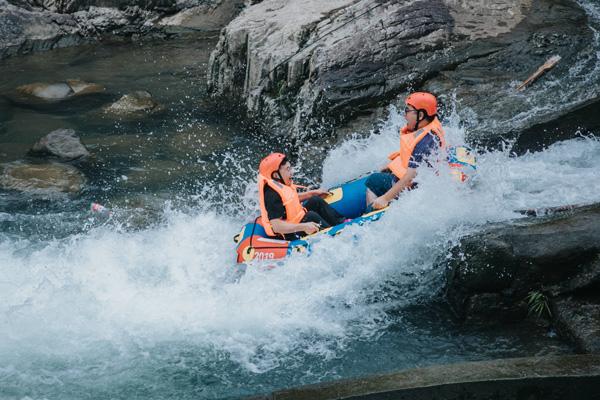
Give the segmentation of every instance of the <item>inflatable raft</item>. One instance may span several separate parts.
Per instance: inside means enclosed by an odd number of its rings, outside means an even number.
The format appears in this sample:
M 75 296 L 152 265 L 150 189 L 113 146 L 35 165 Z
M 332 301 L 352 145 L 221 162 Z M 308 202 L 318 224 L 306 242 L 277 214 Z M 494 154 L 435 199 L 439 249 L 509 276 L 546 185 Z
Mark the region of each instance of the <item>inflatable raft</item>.
M 245 224 L 239 234 L 234 237 L 234 242 L 236 243 L 237 263 L 247 263 L 254 260 L 273 260 L 282 259 L 294 253 L 310 253 L 312 243 L 321 235 L 335 236 L 342 232 L 349 225 L 362 225 L 367 222 L 371 222 L 379 220 L 385 212 L 388 207 L 373 211 L 367 210 L 365 198 L 366 194 L 366 185 L 367 175 L 329 189 L 329 194 L 325 199 L 331 206 L 350 221 L 325 229 L 311 235 L 307 235 L 297 240 L 288 241 L 275 237 L 269 237 L 262 226 L 260 217 L 256 217 L 253 221 Z M 470 150 L 465 147 L 456 147 L 448 149 L 448 162 L 457 181 L 464 181 L 476 171 L 475 159 Z

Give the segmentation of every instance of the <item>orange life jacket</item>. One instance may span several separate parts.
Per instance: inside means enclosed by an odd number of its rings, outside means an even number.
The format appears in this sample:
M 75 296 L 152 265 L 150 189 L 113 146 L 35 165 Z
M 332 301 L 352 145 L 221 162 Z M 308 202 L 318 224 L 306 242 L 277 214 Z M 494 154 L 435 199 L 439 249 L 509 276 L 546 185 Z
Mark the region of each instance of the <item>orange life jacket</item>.
M 258 179 L 259 200 L 261 215 L 261 223 L 269 237 L 277 235 L 272 228 L 265 205 L 264 193 L 265 185 L 266 185 L 276 191 L 281 198 L 286 212 L 286 217 L 284 221 L 291 223 L 300 223 L 307 211 L 302 206 L 297 191 L 297 186 L 293 184 L 289 185 L 289 186 L 259 174 Z
M 424 127 L 414 132 L 409 132 L 406 126 L 401 129 L 400 142 L 400 150 L 389 155 L 388 157 L 391 161 L 386 165 L 398 179 L 402 179 L 407 172 L 409 165 L 410 159 L 416 146 L 425 136 L 431 132 L 439 138 L 441 148 L 446 148 L 445 134 L 439 121 L 436 117 L 433 121 Z

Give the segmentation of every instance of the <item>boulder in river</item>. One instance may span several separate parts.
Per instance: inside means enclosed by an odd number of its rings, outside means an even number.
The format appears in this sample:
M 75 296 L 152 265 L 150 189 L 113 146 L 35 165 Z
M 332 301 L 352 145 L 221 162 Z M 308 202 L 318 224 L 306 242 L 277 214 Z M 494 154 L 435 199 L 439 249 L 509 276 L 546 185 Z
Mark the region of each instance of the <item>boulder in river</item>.
M 536 292 L 540 294 L 539 301 L 546 303 L 539 313 L 554 322 L 565 337 L 571 338 L 582 352 L 600 352 L 600 293 L 600 204 L 567 209 L 554 215 L 522 219 L 494 225 L 477 234 L 463 238 L 452 251 L 452 257 L 445 261 L 447 269 L 446 296 L 449 303 L 459 316 L 469 321 L 487 322 L 524 319 L 532 310 L 532 302 L 527 300 L 529 294 Z
M 594 281 L 600 272 L 600 264 L 596 261 L 600 253 L 600 204 L 577 208 L 554 216 L 529 218 L 492 226 L 482 232 L 463 238 L 458 246 L 451 251 L 453 256 L 447 263 L 447 296 L 451 304 L 458 313 L 464 316 L 478 317 L 470 312 L 474 308 L 480 308 L 482 296 L 492 296 L 498 300 L 488 303 L 492 307 L 498 306 L 498 310 L 506 305 L 519 306 L 529 291 L 543 287 L 554 296 L 583 289 Z
M 34 164 L 21 162 L 13 162 L 1 165 L 2 171 L 0 178 L 0 186 L 5 189 L 16 190 L 30 194 L 49 195 L 53 195 L 62 193 L 75 194 L 82 190 L 86 180 L 82 173 L 76 168 L 70 165 L 55 163 Z
M 14 55 L 59 48 L 97 41 L 103 38 L 121 38 L 164 37 L 172 33 L 167 25 L 178 25 L 192 29 L 201 29 L 218 30 L 233 18 L 243 4 L 243 0 L 9 0 L 0 0 L 0 59 Z M 166 19 L 169 23 L 159 24 L 160 19 Z M 189 8 L 194 11 L 186 12 Z
M 81 142 L 80 139 L 72 129 L 59 129 L 51 132 L 35 143 L 30 151 L 31 155 L 45 156 L 47 155 L 56 157 L 63 161 L 70 161 L 87 157 L 91 154 Z
M 137 116 L 150 114 L 164 110 L 152 97 L 150 93 L 146 91 L 136 91 L 122 96 L 119 100 L 105 108 L 105 113 L 120 116 Z
M 85 82 L 77 79 L 72 79 L 64 82 L 50 83 L 34 83 L 20 86 L 17 88 L 17 92 L 39 99 L 49 101 L 53 101 L 64 100 L 74 96 L 103 92 L 105 88 L 98 84 Z
M 392 103 L 401 102 L 409 91 L 424 88 L 441 96 L 442 103 L 455 101 L 460 115 L 472 117 L 466 123 L 472 139 L 495 140 L 540 122 L 556 118 L 583 105 L 600 96 L 600 60 L 595 56 L 599 39 L 592 28 L 594 12 L 592 8 L 589 17 L 583 7 L 571 0 L 489 0 L 380 1 L 360 0 L 271 0 L 249 6 L 224 29 L 210 61 L 208 81 L 210 93 L 242 104 L 249 117 L 262 123 L 267 135 L 277 133 L 294 137 L 303 137 L 331 131 L 350 120 Z M 515 91 L 517 84 L 533 73 L 550 55 L 559 54 L 563 59 L 556 67 L 524 92 Z

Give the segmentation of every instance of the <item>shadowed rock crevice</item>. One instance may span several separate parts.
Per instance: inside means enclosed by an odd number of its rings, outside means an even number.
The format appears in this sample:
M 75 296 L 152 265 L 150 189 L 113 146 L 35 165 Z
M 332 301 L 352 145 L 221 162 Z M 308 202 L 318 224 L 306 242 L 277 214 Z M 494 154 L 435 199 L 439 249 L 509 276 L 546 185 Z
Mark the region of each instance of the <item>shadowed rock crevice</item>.
M 569 338 L 584 352 L 600 352 L 600 328 L 598 317 L 600 298 L 597 290 L 600 284 L 600 204 L 576 208 L 564 213 L 542 218 L 531 218 L 509 222 L 490 227 L 480 233 L 462 239 L 459 245 L 452 250 L 452 256 L 446 263 L 447 273 L 446 296 L 450 304 L 460 317 L 470 321 L 499 321 L 524 319 L 531 311 L 531 305 L 525 300 L 530 292 L 535 291 L 542 293 L 551 315 L 544 315 L 553 321 L 565 337 Z

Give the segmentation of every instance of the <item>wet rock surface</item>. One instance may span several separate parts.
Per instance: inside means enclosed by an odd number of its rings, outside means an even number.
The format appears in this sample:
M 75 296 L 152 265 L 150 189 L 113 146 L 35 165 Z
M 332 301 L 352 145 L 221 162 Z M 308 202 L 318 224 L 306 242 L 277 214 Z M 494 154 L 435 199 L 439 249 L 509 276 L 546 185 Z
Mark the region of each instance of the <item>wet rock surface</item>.
M 578 134 L 588 136 L 592 136 L 596 132 L 600 132 L 600 99 L 556 120 L 535 125 L 521 132 L 518 139 L 512 149 L 517 154 L 523 154 L 528 151 L 539 151 L 556 142 L 569 139 Z
M 459 245 L 452 250 L 453 258 L 448 264 L 447 296 L 453 306 L 463 315 L 469 308 L 469 301 L 473 295 L 494 294 L 514 305 L 531 290 L 543 286 L 548 288 L 555 295 L 569 292 L 585 287 L 595 280 L 600 265 L 597 261 L 600 249 L 600 204 L 579 208 L 557 216 L 516 220 L 463 239 Z
M 255 399 L 303 400 L 321 400 L 347 398 L 358 399 L 430 399 L 434 398 L 453 399 L 488 399 L 492 398 L 513 399 L 561 399 L 566 398 L 595 399 L 600 388 L 600 357 L 595 355 L 580 356 L 538 357 L 509 359 L 445 365 L 406 370 L 394 373 L 349 380 L 344 380 L 278 391 Z
M 50 196 L 62 193 L 75 194 L 82 190 L 86 180 L 82 173 L 76 168 L 70 165 L 55 163 L 49 163 L 35 164 L 20 162 L 15 162 L 1 165 L 0 186 L 4 189 L 15 190 L 30 194 L 46 196 Z
M 519 320 L 527 317 L 530 306 L 526 300 L 528 294 L 533 291 L 543 292 L 546 303 L 554 304 L 555 313 L 546 317 L 552 317 L 555 324 L 559 325 L 564 336 L 572 339 L 582 351 L 597 352 L 600 339 L 598 324 L 600 297 L 594 288 L 600 287 L 600 204 L 576 208 L 553 216 L 519 220 L 492 227 L 478 234 L 465 238 L 452 250 L 452 259 L 447 262 L 447 276 L 446 297 L 457 314 L 469 321 L 486 321 Z M 581 293 L 586 293 L 585 299 L 577 299 Z
M 36 99 L 48 101 L 58 101 L 67 99 L 76 96 L 103 92 L 105 88 L 98 84 L 85 82 L 80 80 L 72 79 L 64 82 L 50 83 L 34 83 L 20 86 L 15 89 L 19 94 L 32 97 Z
M 90 154 L 86 147 L 82 144 L 80 139 L 72 129 L 60 129 L 49 133 L 32 146 L 30 153 L 31 155 L 40 156 L 51 156 L 56 157 L 62 161 L 70 161 L 84 158 L 89 156 Z
M 140 116 L 161 111 L 163 108 L 154 100 L 149 92 L 145 91 L 136 91 L 122 96 L 119 100 L 105 108 L 105 113 L 120 116 Z
M 580 352 L 600 354 L 600 298 L 588 295 L 584 297 L 580 296 L 569 296 L 558 299 L 554 302 L 553 310 L 555 323 L 563 336 L 570 338 Z M 596 285 L 595 290 L 599 289 L 600 285 Z
M 176 26 L 186 28 L 192 28 L 196 30 L 207 31 L 218 31 L 236 16 L 243 8 L 245 3 L 244 0 L 236 0 L 222 1 L 214 1 L 202 2 L 198 5 L 189 4 L 190 8 L 186 8 L 174 15 L 168 16 L 161 19 L 158 24 L 162 26 Z M 185 5 L 185 2 L 180 2 L 181 6 Z
M 225 28 L 211 59 L 209 85 L 214 95 L 240 101 L 250 117 L 263 123 L 263 128 L 271 132 L 299 137 L 322 131 L 330 132 L 345 121 L 403 97 L 409 90 L 424 89 L 441 95 L 442 100 L 449 103 L 455 95 L 462 115 L 473 116 L 468 123 L 472 141 L 495 142 L 500 136 L 513 137 L 526 127 L 553 119 L 600 96 L 598 81 L 599 62 L 595 56 L 596 41 L 585 11 L 575 1 L 523 0 L 515 2 L 496 0 L 490 2 L 442 0 L 430 2 L 414 1 L 402 2 L 338 1 L 332 2 L 262 1 L 247 8 Z M 524 80 L 552 54 L 562 55 L 563 62 L 523 93 L 515 91 L 518 82 Z M 575 83 L 571 87 L 558 90 L 557 84 L 565 79 Z
M 164 29 L 168 25 L 173 25 L 206 31 L 218 30 L 238 13 L 242 5 L 240 0 L 186 0 L 182 1 L 168 0 L 133 1 L 111 0 L 96 1 L 92 0 L 45 1 L 29 0 L 0 0 L 0 59 L 10 56 L 82 44 L 92 42 L 105 38 L 120 38 L 165 37 L 171 34 Z M 170 23 L 158 24 L 159 20 L 177 13 L 181 13 L 179 18 L 170 19 Z M 186 14 L 182 14 L 189 9 L 194 9 Z

